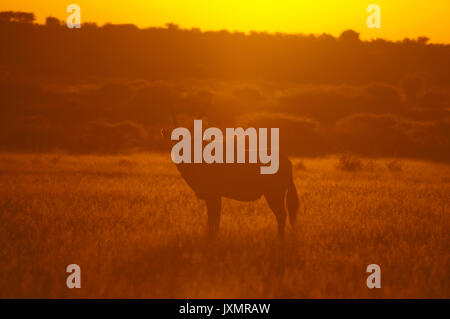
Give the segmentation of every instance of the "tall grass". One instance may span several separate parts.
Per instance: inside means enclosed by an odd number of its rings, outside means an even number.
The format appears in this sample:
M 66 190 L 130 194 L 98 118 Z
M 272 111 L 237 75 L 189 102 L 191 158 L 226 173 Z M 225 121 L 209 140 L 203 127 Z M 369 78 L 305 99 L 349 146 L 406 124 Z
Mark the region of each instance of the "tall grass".
M 275 218 L 263 199 L 250 203 L 224 200 L 220 237 L 214 242 L 205 240 L 206 215 L 204 204 L 197 200 L 166 156 L 154 154 L 119 156 L 24 155 L 0 154 L 0 297 L 40 297 L 203 298 L 217 297 L 234 298 L 411 298 L 450 297 L 449 246 L 450 221 L 449 217 L 450 169 L 449 165 L 403 160 L 401 174 L 392 174 L 387 168 L 390 160 L 377 160 L 373 169 L 355 173 L 336 169 L 339 159 L 303 159 L 294 174 L 301 202 L 298 233 L 289 232 L 284 242 L 277 239 Z M 72 263 L 80 264 L 82 274 L 82 288 L 69 290 L 66 286 L 66 266 Z M 382 273 L 382 288 L 369 290 L 366 286 L 366 266 L 373 263 L 380 264 Z

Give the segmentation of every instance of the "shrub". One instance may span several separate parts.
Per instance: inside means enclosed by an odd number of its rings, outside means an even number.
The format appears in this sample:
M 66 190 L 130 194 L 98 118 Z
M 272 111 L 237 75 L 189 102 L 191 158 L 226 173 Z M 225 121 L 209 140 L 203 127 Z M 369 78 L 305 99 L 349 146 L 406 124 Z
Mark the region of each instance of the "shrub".
M 400 162 L 397 160 L 393 160 L 386 163 L 386 165 L 387 169 L 392 172 L 397 172 L 402 171 L 402 167 L 401 162 Z
M 117 161 L 117 165 L 124 168 L 131 168 L 135 165 L 134 164 L 131 160 L 127 159 L 121 159 Z
M 354 155 L 346 154 L 342 154 L 339 158 L 338 164 L 337 164 L 336 168 L 343 171 L 357 171 L 362 169 L 363 167 L 363 161 L 358 157 Z
M 297 170 L 305 171 L 306 170 L 306 166 L 302 160 L 296 160 L 298 161 L 294 162 L 294 169 Z

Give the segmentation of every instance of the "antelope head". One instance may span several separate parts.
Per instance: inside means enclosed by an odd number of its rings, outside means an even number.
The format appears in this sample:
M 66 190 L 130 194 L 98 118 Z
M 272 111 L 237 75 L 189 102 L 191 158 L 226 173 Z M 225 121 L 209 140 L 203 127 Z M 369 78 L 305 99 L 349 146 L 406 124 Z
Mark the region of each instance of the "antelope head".
M 161 129 L 161 135 L 165 141 L 171 141 L 171 134 L 174 128 L 180 127 L 180 124 L 177 118 L 177 115 L 175 111 L 173 103 L 170 103 L 168 109 L 172 124 L 172 127 L 166 127 Z M 212 103 L 212 99 L 213 95 L 211 93 L 207 92 L 201 94 L 204 96 L 200 97 L 204 100 L 203 105 L 198 112 L 194 115 L 194 119 L 200 119 L 205 116 L 204 115 L 209 107 L 210 107 Z M 192 131 L 193 124 L 191 122 L 188 128 Z
M 165 141 L 171 141 L 171 133 L 174 128 L 179 127 L 179 125 L 173 106 L 173 104 L 170 104 L 169 109 L 169 111 L 172 122 L 173 127 L 172 128 L 166 127 L 162 128 L 161 131 L 161 135 Z

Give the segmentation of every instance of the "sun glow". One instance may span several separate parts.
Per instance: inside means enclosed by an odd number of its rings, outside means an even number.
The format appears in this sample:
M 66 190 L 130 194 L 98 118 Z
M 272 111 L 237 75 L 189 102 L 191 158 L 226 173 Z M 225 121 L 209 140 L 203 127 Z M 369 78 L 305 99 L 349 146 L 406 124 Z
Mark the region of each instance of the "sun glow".
M 109 23 L 132 23 L 141 27 L 162 26 L 171 21 L 185 28 L 197 27 L 203 30 L 237 30 L 247 32 L 251 30 L 259 31 L 314 34 L 329 33 L 336 35 L 346 29 L 354 29 L 361 33 L 362 38 L 367 39 L 381 37 L 393 40 L 398 40 L 408 37 L 429 36 L 432 41 L 450 43 L 450 21 L 447 14 L 450 10 L 450 2 L 446 0 L 423 1 L 415 0 L 398 0 L 394 1 L 380 0 L 375 1 L 347 0 L 336 1 L 332 0 L 313 1 L 309 0 L 299 1 L 284 0 L 272 1 L 267 0 L 251 1 L 229 0 L 167 0 L 163 1 L 147 0 L 119 0 L 115 1 L 97 0 L 77 0 L 82 10 L 82 21 L 94 21 L 100 24 Z M 65 9 L 70 2 L 59 0 L 44 0 L 40 1 L 22 0 L 3 0 L 0 6 L 0 10 L 19 10 L 35 12 L 39 22 L 43 22 L 47 16 L 52 15 L 64 20 L 67 16 Z M 370 29 L 366 27 L 367 7 L 373 3 L 379 4 L 382 11 L 382 29 Z

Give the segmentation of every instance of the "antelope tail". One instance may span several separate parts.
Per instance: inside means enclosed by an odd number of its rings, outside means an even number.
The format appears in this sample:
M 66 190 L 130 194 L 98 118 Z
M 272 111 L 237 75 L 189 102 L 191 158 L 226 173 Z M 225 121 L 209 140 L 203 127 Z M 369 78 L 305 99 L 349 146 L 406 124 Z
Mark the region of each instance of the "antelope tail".
M 293 228 L 296 224 L 296 220 L 297 212 L 299 208 L 299 200 L 296 187 L 292 179 L 287 189 L 286 202 L 287 209 L 289 214 L 290 223 Z

